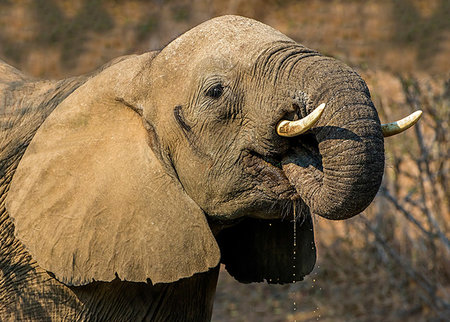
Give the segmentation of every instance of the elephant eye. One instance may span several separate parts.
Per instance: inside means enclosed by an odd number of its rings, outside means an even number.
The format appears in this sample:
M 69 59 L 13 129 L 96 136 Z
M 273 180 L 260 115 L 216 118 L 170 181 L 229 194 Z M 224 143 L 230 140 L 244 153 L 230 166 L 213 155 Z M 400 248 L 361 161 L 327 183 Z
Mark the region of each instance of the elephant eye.
M 220 84 L 218 84 L 211 88 L 206 92 L 206 96 L 217 99 L 218 98 L 222 95 L 224 89 L 222 85 Z

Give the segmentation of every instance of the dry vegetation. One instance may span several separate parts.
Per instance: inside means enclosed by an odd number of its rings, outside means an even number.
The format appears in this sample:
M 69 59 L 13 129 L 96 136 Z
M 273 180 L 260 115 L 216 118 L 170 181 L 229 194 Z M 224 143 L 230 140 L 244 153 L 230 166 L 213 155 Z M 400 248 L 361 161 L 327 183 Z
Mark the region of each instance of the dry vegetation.
M 119 55 L 159 48 L 187 29 L 211 17 L 229 13 L 249 16 L 269 24 L 308 46 L 343 60 L 355 67 L 368 83 L 382 121 L 397 119 L 420 107 L 426 113 L 418 126 L 404 134 L 386 140 L 386 171 L 382 187 L 375 201 L 363 215 L 344 222 L 331 222 L 315 217 L 316 240 L 318 245 L 318 263 L 312 274 L 301 283 L 280 286 L 261 284 L 242 285 L 236 282 L 225 272 L 221 274 L 215 305 L 213 321 L 405 321 L 432 321 L 447 320 L 450 315 L 450 247 L 449 238 L 450 208 L 448 188 L 449 167 L 450 61 L 450 2 L 443 0 L 350 1 L 324 0 L 301 1 L 251 0 L 212 1 L 208 0 L 138 1 L 0 0 L 0 57 L 34 76 L 55 78 L 86 72 Z

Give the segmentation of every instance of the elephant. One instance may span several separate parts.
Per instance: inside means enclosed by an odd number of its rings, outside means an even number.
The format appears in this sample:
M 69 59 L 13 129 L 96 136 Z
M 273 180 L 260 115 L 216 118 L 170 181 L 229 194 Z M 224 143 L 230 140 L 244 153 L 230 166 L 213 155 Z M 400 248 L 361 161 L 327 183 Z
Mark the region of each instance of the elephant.
M 380 186 L 384 169 L 384 137 L 400 132 L 415 123 L 420 116 L 416 113 L 402 121 L 382 125 L 365 82 L 355 71 L 343 63 L 297 43 L 277 30 L 249 18 L 228 15 L 209 20 L 186 32 L 158 51 L 120 57 L 89 74 L 61 80 L 40 80 L 29 77 L 4 62 L 0 62 L 0 145 L 0 320 L 210 321 L 220 262 L 236 280 L 244 283 L 261 282 L 280 284 L 300 281 L 313 269 L 316 259 L 312 217 L 320 216 L 333 220 L 346 219 L 361 213 L 372 201 Z

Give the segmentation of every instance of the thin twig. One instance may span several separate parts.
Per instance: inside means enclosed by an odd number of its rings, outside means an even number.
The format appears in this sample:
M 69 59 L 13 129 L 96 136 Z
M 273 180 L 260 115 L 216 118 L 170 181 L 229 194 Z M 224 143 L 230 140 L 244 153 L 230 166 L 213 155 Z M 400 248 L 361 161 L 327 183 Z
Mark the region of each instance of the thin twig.
M 370 223 L 368 219 L 363 216 L 360 216 L 361 220 L 365 227 L 373 233 L 375 237 L 376 242 L 382 246 L 384 250 L 398 265 L 402 267 L 402 270 L 406 272 L 414 281 L 424 289 L 430 298 L 425 300 L 429 306 L 435 309 L 436 313 L 442 317 L 441 309 L 450 310 L 450 304 L 444 300 L 436 296 L 435 289 L 430 281 L 424 276 L 413 269 L 410 263 L 408 263 L 403 259 L 401 255 L 396 252 L 385 240 L 378 231 Z

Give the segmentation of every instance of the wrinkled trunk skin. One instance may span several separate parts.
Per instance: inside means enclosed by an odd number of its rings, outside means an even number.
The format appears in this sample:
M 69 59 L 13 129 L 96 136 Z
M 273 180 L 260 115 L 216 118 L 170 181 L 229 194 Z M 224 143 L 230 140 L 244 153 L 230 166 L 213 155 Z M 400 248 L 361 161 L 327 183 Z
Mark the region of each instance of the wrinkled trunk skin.
M 312 131 L 316 147 L 308 151 L 297 149 L 292 156 L 285 158 L 283 168 L 289 180 L 293 184 L 305 203 L 310 207 L 312 213 L 331 219 L 346 219 L 363 211 L 372 201 L 380 186 L 384 168 L 384 141 L 378 116 L 371 100 L 369 91 L 364 81 L 350 68 L 339 62 L 327 57 L 316 56 L 305 59 L 297 65 L 295 74 L 302 92 L 306 93 L 309 101 L 301 112 L 303 118 L 321 103 L 326 103 L 326 108 L 321 118 Z M 299 137 L 300 143 L 303 137 Z
M 56 82 L 33 82 L 16 70 L 0 61 L 0 159 L 0 321 L 180 321 L 210 321 L 212 313 L 214 295 L 219 271 L 218 267 L 206 272 L 173 283 L 152 285 L 145 283 L 124 282 L 117 279 L 111 282 L 96 282 L 80 287 L 69 287 L 59 282 L 37 264 L 14 234 L 14 226 L 5 208 L 5 200 L 13 175 L 24 152 L 40 125 L 56 106 L 89 78 L 85 76 Z

